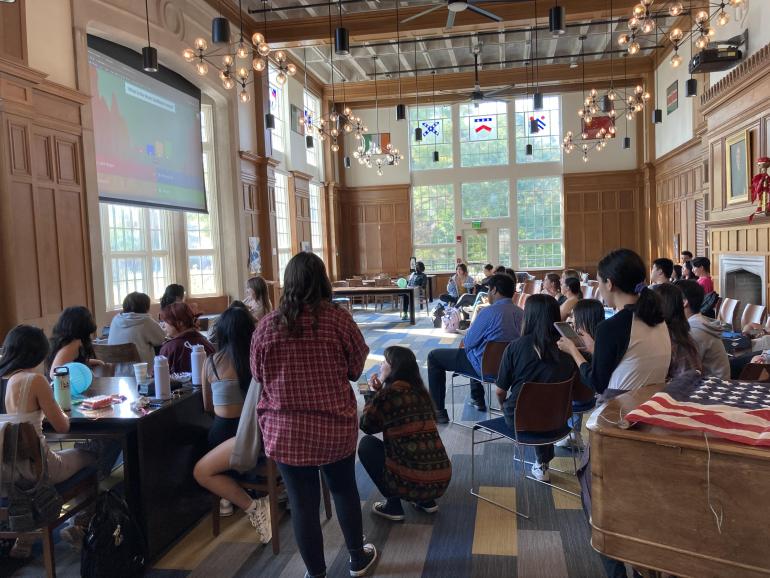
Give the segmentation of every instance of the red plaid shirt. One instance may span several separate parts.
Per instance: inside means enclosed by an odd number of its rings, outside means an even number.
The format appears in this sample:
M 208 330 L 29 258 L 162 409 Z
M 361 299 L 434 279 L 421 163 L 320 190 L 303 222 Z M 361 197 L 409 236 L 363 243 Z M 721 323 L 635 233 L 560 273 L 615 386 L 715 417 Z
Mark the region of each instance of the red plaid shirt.
M 274 325 L 278 312 L 272 312 L 262 319 L 253 335 L 251 347 L 251 367 L 254 378 L 262 382 L 263 394 L 256 408 L 266 454 L 280 463 L 297 466 L 321 465 L 338 461 L 355 452 L 358 433 L 357 408 L 356 398 L 349 381 L 359 379 L 369 350 L 359 329 L 348 312 L 338 307 L 324 305 L 319 312 L 317 331 L 312 330 L 313 316 L 305 311 L 298 320 L 302 328 L 302 337 L 289 337 L 285 330 Z

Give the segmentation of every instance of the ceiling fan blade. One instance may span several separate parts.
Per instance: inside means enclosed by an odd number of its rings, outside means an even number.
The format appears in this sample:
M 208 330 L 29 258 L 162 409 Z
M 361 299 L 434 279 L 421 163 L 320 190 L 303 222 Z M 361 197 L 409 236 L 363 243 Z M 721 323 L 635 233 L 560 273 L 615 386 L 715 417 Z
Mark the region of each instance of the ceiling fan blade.
M 450 10 L 449 9 L 446 24 L 446 28 L 448 29 L 453 27 L 455 19 L 456 13 Z
M 508 85 L 510 86 L 503 87 L 489 92 L 484 95 L 487 97 L 492 97 L 501 95 L 516 88 L 516 86 L 514 85 Z
M 501 22 L 502 18 L 488 11 L 468 3 L 467 9 L 478 14 L 497 22 Z
M 445 8 L 446 5 L 442 3 L 407 18 L 401 20 L 401 24 L 406 23 L 421 17 L 425 15 L 440 9 Z

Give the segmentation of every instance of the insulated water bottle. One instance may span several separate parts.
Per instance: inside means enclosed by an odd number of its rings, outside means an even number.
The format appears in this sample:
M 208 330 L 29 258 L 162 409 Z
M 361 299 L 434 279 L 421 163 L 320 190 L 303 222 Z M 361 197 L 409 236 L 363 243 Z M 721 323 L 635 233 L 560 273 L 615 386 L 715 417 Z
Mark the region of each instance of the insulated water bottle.
M 192 384 L 194 386 L 200 386 L 202 379 L 202 370 L 206 357 L 206 353 L 203 345 L 192 345 L 191 360 Z
M 63 411 L 70 411 L 71 407 L 71 400 L 70 381 L 69 368 L 62 366 L 54 368 L 54 375 L 53 384 L 54 396 L 56 401 Z
M 171 398 L 170 381 L 170 376 L 168 363 L 168 359 L 164 356 L 158 355 L 154 359 L 155 398 L 165 400 Z

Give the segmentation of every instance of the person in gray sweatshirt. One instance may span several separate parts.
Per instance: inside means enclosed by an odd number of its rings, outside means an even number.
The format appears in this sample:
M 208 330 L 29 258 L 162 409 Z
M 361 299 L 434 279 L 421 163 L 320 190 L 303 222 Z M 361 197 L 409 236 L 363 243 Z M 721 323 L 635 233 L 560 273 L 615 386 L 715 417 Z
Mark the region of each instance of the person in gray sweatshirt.
M 135 343 L 142 362 L 147 362 L 152 366 L 155 355 L 155 347 L 162 345 L 166 339 L 166 334 L 159 324 L 149 315 L 150 303 L 150 297 L 144 293 L 132 292 L 126 296 L 123 302 L 123 311 L 114 317 L 111 323 L 108 338 L 108 345 L 115 345 L 129 343 Z M 115 369 L 115 376 L 133 376 L 132 364 L 118 364 Z
M 685 298 L 685 312 L 691 329 L 690 333 L 697 346 L 701 358 L 703 369 L 703 374 L 707 376 L 714 376 L 726 380 L 730 380 L 730 365 L 728 356 L 722 341 L 722 330 L 718 322 L 699 313 L 705 296 L 704 288 L 696 282 L 691 280 L 676 281 L 675 285 L 681 289 Z

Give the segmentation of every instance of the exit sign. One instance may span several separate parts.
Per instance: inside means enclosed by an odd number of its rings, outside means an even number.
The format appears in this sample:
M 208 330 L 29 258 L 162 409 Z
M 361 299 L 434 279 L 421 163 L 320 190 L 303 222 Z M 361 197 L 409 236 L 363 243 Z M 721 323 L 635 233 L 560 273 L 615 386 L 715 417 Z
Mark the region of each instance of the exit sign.
M 480 230 L 482 227 L 482 221 L 472 221 L 471 225 L 472 227 L 472 229 Z

